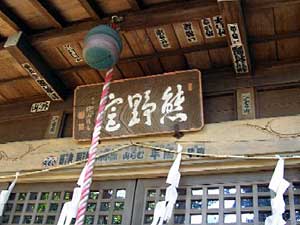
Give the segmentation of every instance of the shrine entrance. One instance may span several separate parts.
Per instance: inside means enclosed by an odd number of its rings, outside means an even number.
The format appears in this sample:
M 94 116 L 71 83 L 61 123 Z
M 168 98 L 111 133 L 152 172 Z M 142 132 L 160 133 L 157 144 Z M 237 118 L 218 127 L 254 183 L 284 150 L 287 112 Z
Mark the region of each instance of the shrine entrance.
M 178 190 L 178 198 L 174 208 L 173 217 L 169 224 L 179 224 L 190 225 L 199 224 L 203 225 L 218 224 L 264 224 L 265 218 L 271 214 L 271 195 L 268 185 L 272 172 L 226 174 L 205 176 L 183 176 Z M 93 182 L 85 219 L 85 224 L 92 225 L 113 225 L 117 224 L 128 225 L 150 225 L 153 218 L 153 211 L 156 203 L 164 198 L 166 185 L 164 177 L 157 179 L 147 179 Z M 37 184 L 20 184 L 16 186 L 6 206 L 2 224 L 56 224 L 63 204 L 71 199 L 74 183 L 39 183 Z M 300 187 L 299 170 L 287 170 L 285 177 L 292 183 L 284 195 L 286 210 L 283 216 L 287 223 L 295 225 L 300 223 Z

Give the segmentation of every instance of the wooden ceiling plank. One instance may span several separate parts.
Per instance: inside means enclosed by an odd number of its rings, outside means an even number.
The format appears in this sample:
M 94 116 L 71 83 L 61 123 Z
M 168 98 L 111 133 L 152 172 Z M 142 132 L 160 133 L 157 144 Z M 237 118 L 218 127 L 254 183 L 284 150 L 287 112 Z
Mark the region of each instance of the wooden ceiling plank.
M 266 8 L 280 7 L 288 5 L 292 5 L 300 3 L 300 0 L 246 0 L 243 5 L 246 10 L 252 10 Z
M 143 4 L 142 0 L 127 0 L 127 1 L 131 7 L 133 11 L 137 11 L 142 9 L 144 8 L 144 4 Z
M 121 31 L 128 31 L 133 30 L 144 29 L 150 27 L 159 26 L 167 24 L 198 19 L 209 17 L 219 14 L 218 6 L 215 1 L 209 0 L 204 1 L 194 0 L 193 1 L 177 3 L 178 4 L 166 4 L 166 6 L 156 7 L 153 9 L 147 9 L 127 14 L 124 19 L 121 25 Z M 67 40 L 71 40 L 78 41 L 82 40 L 87 31 L 96 26 L 102 24 L 106 24 L 110 22 L 111 18 L 106 17 L 100 20 L 89 21 L 87 22 L 83 22 L 70 26 L 60 30 L 55 29 L 38 34 L 31 37 L 34 45 L 38 43 L 45 42 L 54 43 L 52 42 L 62 43 Z
M 54 28 L 58 28 L 59 29 L 63 27 L 65 23 L 65 22 L 63 19 L 56 10 L 54 10 L 53 6 L 49 5 L 48 2 L 40 0 L 30 0 L 30 2 L 34 8 L 43 14 L 52 25 Z
M 26 33 L 29 33 L 30 29 L 27 24 L 10 9 L 5 5 L 3 1 L 0 1 L 0 18 L 4 21 L 16 32 L 20 31 L 21 30 Z
M 79 0 L 79 1 L 81 5 L 88 13 L 94 20 L 98 20 L 103 18 L 105 15 L 103 11 L 100 6 L 99 6 L 95 0 Z
M 241 5 L 241 0 L 218 0 L 218 5 L 225 24 L 226 29 L 227 33 L 226 38 L 229 46 L 232 53 L 232 58 L 235 69 L 237 75 L 241 76 L 242 75 L 247 75 L 251 74 L 251 62 L 248 45 L 247 38 L 246 28 L 245 24 L 244 17 Z M 246 60 L 243 59 L 245 56 Z M 231 29 L 236 29 L 234 31 Z
M 31 45 L 22 32 L 16 34 L 9 37 L 6 42 L 4 47 L 16 60 L 31 77 L 53 101 L 58 101 L 63 100 L 64 96 L 67 91 L 64 85 L 56 76 L 48 65 L 43 59 L 40 55 Z
M 7 79 L 0 80 L 0 86 L 4 85 L 8 85 L 8 84 L 16 82 L 17 81 L 24 80 L 26 81 L 31 80 L 33 79 L 29 76 L 22 76 L 20 77 L 19 77 Z

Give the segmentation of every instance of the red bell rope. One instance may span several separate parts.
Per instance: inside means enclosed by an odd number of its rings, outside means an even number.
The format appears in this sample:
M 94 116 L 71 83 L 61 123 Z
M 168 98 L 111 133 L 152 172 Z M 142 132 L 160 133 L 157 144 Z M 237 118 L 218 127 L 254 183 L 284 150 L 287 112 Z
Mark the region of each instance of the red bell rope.
M 103 122 L 103 117 L 108 98 L 109 91 L 112 78 L 113 74 L 113 69 L 110 69 L 106 74 L 105 81 L 102 92 L 98 110 L 97 117 L 95 123 L 95 125 L 92 137 L 92 141 L 88 154 L 88 160 L 86 165 L 87 169 L 85 174 L 84 181 L 82 188 L 80 200 L 78 210 L 77 212 L 75 225 L 83 225 L 84 223 L 84 219 L 88 200 L 90 191 L 90 187 L 92 183 L 92 179 L 94 166 L 96 158 L 97 147 L 99 143 L 100 139 L 100 135 Z

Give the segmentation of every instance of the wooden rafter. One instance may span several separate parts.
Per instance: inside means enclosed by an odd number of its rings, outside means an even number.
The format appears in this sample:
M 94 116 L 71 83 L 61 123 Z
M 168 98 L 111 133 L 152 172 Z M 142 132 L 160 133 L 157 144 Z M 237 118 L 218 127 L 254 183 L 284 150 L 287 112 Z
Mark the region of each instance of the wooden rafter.
M 62 82 L 56 76 L 47 64 L 40 55 L 31 45 L 22 32 L 19 32 L 14 35 L 10 36 L 5 43 L 4 47 L 15 59 L 30 76 L 42 89 L 53 101 L 59 100 L 63 100 L 66 92 L 66 88 Z
M 248 45 L 247 38 L 246 28 L 242 9 L 240 0 L 218 0 L 219 8 L 224 21 L 226 32 L 227 33 L 226 37 L 232 56 L 233 63 L 235 70 L 238 75 L 251 74 L 251 62 Z M 236 39 L 233 37 L 236 36 Z
M 101 8 L 100 7 L 95 0 L 79 0 L 79 1 L 81 5 L 95 21 L 96 20 L 103 18 L 105 15 Z
M 183 1 L 172 3 L 168 3 L 155 7 L 126 14 L 125 19 L 120 28 L 125 31 L 138 29 L 142 29 L 148 27 L 191 20 L 214 16 L 220 14 L 216 0 L 192 0 L 187 2 Z M 103 19 L 96 19 L 95 21 L 81 22 L 64 28 L 59 30 L 55 29 L 37 34 L 31 37 L 34 43 L 58 41 L 63 43 L 66 40 L 82 40 L 83 37 L 88 30 L 100 24 L 105 24 L 109 23 L 111 18 L 105 18 L 101 12 L 97 13 Z M 252 3 L 253 0 L 248 0 L 244 5 L 244 10 L 251 9 L 258 9 L 262 7 L 274 7 L 273 2 L 278 7 L 288 4 L 294 4 L 300 2 L 300 0 L 255 0 L 257 2 L 261 2 L 256 5 Z M 83 2 L 93 2 L 96 0 L 80 0 Z M 94 6 L 90 4 L 90 6 L 86 5 L 93 10 L 95 10 Z
M 161 25 L 169 23 L 185 21 L 186 20 L 197 19 L 211 16 L 211 11 L 215 16 L 218 11 L 217 5 L 215 0 L 193 0 L 187 2 L 183 1 L 174 3 L 167 3 L 160 6 L 142 10 L 126 15 L 126 19 L 122 25 L 122 29 L 126 31 L 136 29 L 140 29 L 151 26 Z M 55 29 L 37 34 L 36 34 L 31 38 L 36 42 L 45 41 L 49 38 L 50 40 L 59 38 L 63 39 L 67 39 L 74 36 L 78 36 L 77 33 L 84 33 L 91 28 L 99 24 L 109 22 L 111 18 L 105 18 L 101 10 L 97 13 L 103 19 L 101 20 L 86 22 L 81 22 L 59 30 Z M 248 0 L 243 3 L 245 10 L 262 8 L 279 7 L 283 5 L 299 3 L 300 0 Z M 21 30 L 27 33 L 30 30 L 26 24 L 15 15 L 0 1 L 0 15 L 4 14 L 3 18 L 6 20 L 9 19 L 8 23 L 12 24 L 17 30 Z M 93 3 L 96 0 L 79 0 L 83 3 L 86 2 L 86 9 L 90 8 L 89 10 L 97 11 Z M 46 2 L 38 0 L 42 3 Z M 49 7 L 45 8 L 49 11 Z M 198 9 L 200 13 L 196 13 Z M 90 11 L 93 15 L 94 12 Z M 178 9 L 182 9 L 179 12 Z
M 0 18 L 4 21 L 16 32 L 21 30 L 26 33 L 29 33 L 30 29 L 24 21 L 19 17 L 1 1 L 0 2 Z
M 63 19 L 55 9 L 45 1 L 37 0 L 30 0 L 30 2 L 36 10 L 37 10 L 43 14 L 52 25 L 55 28 L 62 28 L 65 23 Z
M 169 4 L 159 7 L 137 11 L 133 13 L 129 13 L 125 16 L 124 21 L 121 25 L 121 31 L 126 31 L 140 29 L 167 24 L 204 18 L 207 17 L 211 17 L 219 14 L 219 10 L 215 0 L 211 0 L 201 1 L 198 0 L 196 1 L 185 2 L 173 4 Z M 110 22 L 111 18 L 103 18 L 105 19 L 79 23 L 75 25 L 67 27 L 59 31 L 53 30 L 36 35 L 32 37 L 33 44 L 38 43 L 45 42 L 62 44 L 67 40 L 79 41 L 82 40 L 87 31 L 92 28 L 100 24 L 106 24 Z

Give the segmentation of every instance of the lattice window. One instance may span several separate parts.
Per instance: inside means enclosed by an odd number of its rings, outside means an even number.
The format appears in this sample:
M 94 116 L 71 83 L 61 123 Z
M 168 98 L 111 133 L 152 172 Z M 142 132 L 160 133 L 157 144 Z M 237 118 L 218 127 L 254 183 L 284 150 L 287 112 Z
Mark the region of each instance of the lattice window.
M 170 224 L 199 225 L 229 224 L 262 225 L 265 219 L 271 212 L 270 201 L 271 193 L 268 188 L 268 183 L 272 173 L 263 173 L 249 174 L 241 173 L 236 174 L 201 176 L 188 176 L 182 177 L 178 191 L 178 198 Z M 136 181 L 94 182 L 91 191 L 84 224 L 93 225 L 103 224 L 112 225 L 118 224 L 125 225 L 149 225 L 152 221 L 155 204 L 160 200 L 164 200 L 166 189 L 165 178 L 159 179 L 148 179 Z M 63 204 L 71 199 L 74 184 L 52 183 L 50 184 L 27 184 L 17 185 L 6 206 L 2 224 L 56 224 Z M 288 224 L 300 224 L 300 190 L 299 171 L 293 172 L 288 180 L 293 182 L 285 194 L 286 210 L 284 217 Z
M 60 213 L 64 203 L 72 199 L 72 184 L 59 185 L 51 184 L 32 184 L 30 185 L 20 185 L 16 186 L 15 192 L 10 195 L 10 199 L 6 205 L 4 215 L 2 219 L 2 224 L 57 224 Z M 122 182 L 118 182 L 94 183 L 92 191 L 90 192 L 89 201 L 87 207 L 87 211 L 84 223 L 88 225 L 105 224 L 118 224 L 129 225 L 133 204 L 133 194 L 135 182 L 126 181 Z
M 216 185 L 189 185 L 189 181 L 184 181 L 184 184 L 179 187 L 178 192 L 178 198 L 174 208 L 173 216 L 169 224 L 181 224 L 188 225 L 201 224 L 205 225 L 216 224 L 263 224 L 267 216 L 271 215 L 271 204 L 270 199 L 272 195 L 268 188 L 268 183 L 227 183 Z M 157 202 L 164 199 L 165 191 L 164 184 L 161 186 L 151 184 L 146 182 L 144 191 L 144 200 L 142 214 L 142 224 L 147 225 L 152 223 L 154 209 Z M 283 217 L 287 222 L 287 224 L 300 224 L 300 182 L 293 182 L 284 195 L 284 199 L 286 203 L 286 210 Z M 190 180 L 194 178 L 188 178 L 185 180 Z M 196 181 L 191 182 L 195 183 Z

